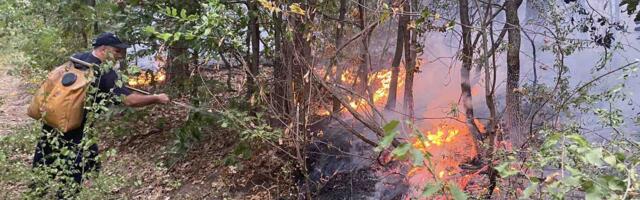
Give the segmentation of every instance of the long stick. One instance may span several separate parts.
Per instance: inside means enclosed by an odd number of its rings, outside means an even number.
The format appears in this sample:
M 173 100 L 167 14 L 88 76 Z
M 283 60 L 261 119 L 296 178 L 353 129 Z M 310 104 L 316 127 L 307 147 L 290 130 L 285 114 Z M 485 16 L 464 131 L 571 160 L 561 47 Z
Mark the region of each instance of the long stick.
M 175 101 L 171 101 L 173 104 L 190 109 L 190 110 L 194 110 L 198 112 L 212 113 L 211 111 L 205 110 L 201 108 L 197 108 L 193 106 L 180 102 Z M 90 67 L 92 68 L 96 66 L 95 64 L 86 62 L 82 60 L 72 57 L 70 57 L 70 60 L 76 63 L 78 63 L 85 66 Z M 128 89 L 147 95 L 153 95 L 152 93 L 139 89 L 128 86 L 123 86 L 126 87 Z

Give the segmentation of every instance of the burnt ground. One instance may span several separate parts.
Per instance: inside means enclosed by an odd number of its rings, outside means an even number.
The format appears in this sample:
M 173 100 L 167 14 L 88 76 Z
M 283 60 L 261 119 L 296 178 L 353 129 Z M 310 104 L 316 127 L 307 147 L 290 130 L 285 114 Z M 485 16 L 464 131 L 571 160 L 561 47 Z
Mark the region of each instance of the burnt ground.
M 381 199 L 386 200 L 403 199 L 408 187 L 404 182 L 404 177 L 397 175 L 407 169 L 397 162 L 391 164 L 381 165 L 376 161 L 378 154 L 373 149 L 374 147 L 357 138 L 336 121 L 325 120 L 320 133 L 309 146 L 309 154 L 307 160 L 307 167 L 310 171 L 309 175 L 310 179 L 309 187 L 314 199 L 330 200 L 335 199 Z M 347 120 L 346 123 L 369 139 L 375 139 L 375 134 L 367 129 L 360 123 L 354 120 Z

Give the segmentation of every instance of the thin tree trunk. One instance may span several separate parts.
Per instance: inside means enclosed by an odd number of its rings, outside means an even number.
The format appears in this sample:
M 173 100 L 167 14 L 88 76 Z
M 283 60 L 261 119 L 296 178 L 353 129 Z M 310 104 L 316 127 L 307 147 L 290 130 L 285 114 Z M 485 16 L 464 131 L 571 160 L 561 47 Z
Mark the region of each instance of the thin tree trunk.
M 93 28 L 92 32 L 95 34 L 99 34 L 99 30 L 98 23 L 99 19 L 97 17 L 97 11 L 92 14 L 96 15 L 95 20 L 94 18 Z M 90 6 L 94 8 L 94 12 L 96 9 L 96 0 L 88 0 L 87 3 Z
M 189 68 L 188 59 L 188 53 L 187 48 L 183 41 L 178 41 L 170 46 L 168 50 L 168 69 L 167 67 L 168 76 L 172 85 L 176 86 L 179 88 L 185 88 L 185 81 L 187 80 Z
M 492 0 L 489 0 L 489 2 L 485 8 L 485 17 L 483 27 L 482 37 L 484 57 L 483 56 L 483 61 L 485 77 L 485 98 L 486 104 L 489 110 L 490 114 L 488 125 L 486 129 L 486 132 L 489 138 L 493 138 L 491 135 L 497 127 L 496 118 L 497 118 L 495 102 L 494 97 L 494 86 L 493 84 L 495 77 L 492 77 L 491 73 L 495 71 L 495 66 L 490 66 L 489 55 L 489 46 L 490 42 L 488 36 L 490 34 L 492 34 L 492 22 L 490 18 L 492 11 L 491 4 Z M 493 145 L 492 143 L 489 145 Z
M 497 126 L 497 118 L 495 102 L 494 98 L 496 66 L 495 63 L 495 54 L 490 55 L 489 45 L 493 43 L 493 22 L 491 18 L 491 13 L 493 13 L 492 4 L 494 0 L 489 0 L 485 8 L 485 16 L 482 32 L 482 44 L 484 56 L 483 59 L 485 78 L 485 99 L 490 115 L 488 125 L 485 131 L 487 148 L 483 149 L 480 158 L 485 159 L 489 164 L 489 181 L 488 192 L 481 198 L 486 199 L 492 199 L 493 192 L 497 184 L 497 172 L 494 168 L 495 147 L 497 132 L 496 134 Z M 491 57 L 494 65 L 490 65 L 489 57 Z M 491 41 L 489 41 L 489 36 L 491 37 Z
M 168 66 L 167 71 L 169 80 L 172 85 L 177 87 L 180 89 L 184 89 L 188 84 L 189 80 L 188 78 L 190 74 L 189 67 L 189 47 L 184 39 L 177 41 L 168 48 L 168 60 L 167 58 Z M 169 6 L 174 7 L 179 10 L 185 9 L 189 13 L 196 13 L 200 8 L 200 4 L 195 0 L 169 0 Z
M 523 145 L 527 137 L 521 117 L 520 98 L 520 93 L 518 93 L 520 73 L 520 59 L 519 55 L 521 40 L 519 19 L 517 11 L 523 0 L 507 0 L 506 5 L 506 26 L 508 33 L 507 64 L 508 69 L 507 74 L 506 101 L 506 127 L 509 134 L 510 141 L 515 148 L 518 149 Z
M 273 27 L 274 31 L 274 44 L 275 48 L 274 61 L 274 70 L 273 74 L 274 82 L 274 94 L 271 98 L 273 99 L 277 113 L 279 113 L 283 116 L 289 116 L 288 113 L 289 110 L 287 94 L 287 87 L 286 76 L 288 63 L 285 59 L 286 53 L 282 47 L 284 45 L 283 34 L 283 29 L 282 25 L 283 23 L 282 14 L 274 12 L 271 17 L 274 19 Z M 284 117 L 285 119 L 288 117 Z
M 470 82 L 470 78 L 469 78 L 472 65 L 473 53 L 473 48 L 471 42 L 471 24 L 469 16 L 469 5 L 468 0 L 459 0 L 460 15 L 460 19 L 462 28 L 462 36 L 463 44 L 462 53 L 461 60 L 462 58 L 461 75 L 461 83 L 462 101 L 465 112 L 466 122 L 468 126 L 474 137 L 476 144 L 480 141 L 482 141 L 482 137 L 479 132 L 477 126 L 474 121 L 474 114 L 471 91 Z
M 408 28 L 404 30 L 403 43 L 404 41 L 405 74 L 404 97 L 403 110 L 408 120 L 413 121 L 415 116 L 414 112 L 413 91 L 413 83 L 414 75 L 416 67 L 416 52 L 415 45 L 417 41 L 417 35 L 415 30 Z M 410 4 L 409 0 L 405 0 L 404 10 L 409 13 L 412 9 L 412 6 L 416 6 Z M 412 17 L 406 16 L 406 23 L 408 24 Z
M 392 73 L 387 102 L 385 109 L 390 110 L 394 110 L 396 106 L 397 92 L 399 72 L 399 67 L 402 57 L 404 41 L 403 43 L 403 37 L 407 28 L 406 25 L 407 22 L 406 15 L 400 15 L 398 23 L 397 36 L 396 43 L 396 47 L 392 63 Z M 401 12 L 403 11 L 403 5 L 399 5 Z
M 260 58 L 259 51 L 259 26 L 257 22 L 258 15 L 257 0 L 253 0 L 249 2 L 249 36 L 251 47 L 250 45 L 251 51 L 249 65 L 249 70 L 247 79 L 247 100 L 250 100 L 254 94 L 257 88 L 256 83 L 254 77 L 258 75 L 259 59 Z
M 292 40 L 284 40 L 289 44 L 288 48 L 283 48 L 291 54 L 285 56 L 290 57 L 290 65 L 287 66 L 288 74 L 287 81 L 290 99 L 289 103 L 291 108 L 290 115 L 293 119 L 290 121 L 292 130 L 298 165 L 306 175 L 309 172 L 305 163 L 306 157 L 306 147 L 309 137 L 307 125 L 308 119 L 307 114 L 309 102 L 311 96 L 311 84 L 314 82 L 304 76 L 313 68 L 312 64 L 311 46 L 310 41 L 314 39 L 305 37 L 312 31 L 304 25 L 313 21 L 314 15 L 312 11 L 303 17 L 298 15 L 289 15 L 289 22 L 294 32 Z M 305 187 L 303 191 L 306 195 L 305 199 L 311 199 L 311 181 L 308 176 L 305 176 Z M 314 5 L 314 1 L 307 1 L 306 6 Z M 297 0 L 293 2 L 301 2 Z
M 370 61 L 368 49 L 369 45 L 369 30 L 363 33 L 362 39 L 361 58 L 361 62 L 359 66 L 359 71 L 358 75 L 360 83 L 357 88 L 357 91 L 365 97 L 370 97 L 371 93 L 368 87 L 368 76 L 370 71 L 369 66 L 370 68 Z M 364 31 L 367 26 L 366 18 L 365 5 L 366 0 L 359 0 L 358 11 L 359 9 L 359 21 L 360 21 L 359 25 L 361 30 Z
M 340 0 L 339 17 L 339 21 L 338 26 L 336 29 L 336 38 L 335 45 L 336 49 L 342 45 L 342 41 L 344 34 L 343 32 L 345 23 L 344 22 L 346 13 L 347 5 L 347 0 Z M 343 67 L 337 63 L 340 63 L 336 60 L 341 56 L 337 55 L 335 59 L 333 59 L 331 65 L 336 67 L 336 73 L 334 79 L 337 85 L 342 83 L 341 77 L 343 72 Z M 333 106 L 332 110 L 334 114 L 340 112 L 341 106 L 340 100 L 334 97 L 333 100 Z M 331 73 L 330 69 L 325 73 Z

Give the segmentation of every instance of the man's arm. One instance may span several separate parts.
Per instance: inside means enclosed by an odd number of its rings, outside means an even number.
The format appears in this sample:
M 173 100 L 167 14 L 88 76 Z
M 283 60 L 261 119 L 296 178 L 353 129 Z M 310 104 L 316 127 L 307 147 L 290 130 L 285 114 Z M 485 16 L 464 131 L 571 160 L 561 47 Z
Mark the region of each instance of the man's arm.
M 130 107 L 141 107 L 153 104 L 165 104 L 171 102 L 166 94 L 148 95 L 146 95 L 134 92 L 129 95 L 125 96 L 123 103 L 127 106 Z

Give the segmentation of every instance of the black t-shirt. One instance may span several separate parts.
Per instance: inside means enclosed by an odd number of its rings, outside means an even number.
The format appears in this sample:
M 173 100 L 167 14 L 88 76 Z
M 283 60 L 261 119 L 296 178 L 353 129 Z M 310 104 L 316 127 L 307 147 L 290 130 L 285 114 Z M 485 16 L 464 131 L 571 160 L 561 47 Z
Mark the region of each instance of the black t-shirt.
M 99 88 L 100 92 L 104 93 L 108 93 L 111 95 L 122 95 L 127 96 L 132 93 L 128 88 L 124 87 L 117 87 L 116 82 L 119 78 L 115 70 L 111 69 L 104 74 L 101 74 L 99 69 L 95 69 L 95 74 L 97 78 L 92 86 Z M 87 52 L 85 53 L 81 53 L 73 55 L 73 57 L 86 62 L 96 64 L 100 66 L 101 62 L 97 57 L 93 56 L 91 52 Z M 88 68 L 86 66 L 76 63 L 75 64 L 76 68 L 84 69 Z

